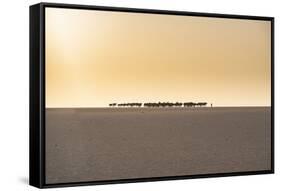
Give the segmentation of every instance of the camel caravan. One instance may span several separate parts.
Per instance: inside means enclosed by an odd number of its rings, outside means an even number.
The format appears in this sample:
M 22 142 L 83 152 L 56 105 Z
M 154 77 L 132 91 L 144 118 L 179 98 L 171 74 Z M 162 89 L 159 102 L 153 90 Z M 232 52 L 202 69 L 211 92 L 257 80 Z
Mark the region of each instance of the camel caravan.
M 119 103 L 121 104 L 113 103 L 109 104 L 110 107 L 203 107 L 207 106 L 207 102 L 197 102 L 199 103 L 191 102 L 183 102 L 185 103 L 178 102 L 172 103 L 174 102 L 149 102 L 147 103 Z

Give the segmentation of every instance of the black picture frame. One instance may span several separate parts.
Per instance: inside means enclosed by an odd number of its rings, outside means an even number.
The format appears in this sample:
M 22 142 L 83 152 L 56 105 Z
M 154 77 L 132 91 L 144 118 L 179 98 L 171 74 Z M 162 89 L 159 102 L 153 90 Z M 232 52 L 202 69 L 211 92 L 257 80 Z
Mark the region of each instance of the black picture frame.
M 30 106 L 29 149 L 29 184 L 36 187 L 41 188 L 61 187 L 70 186 L 97 185 L 101 184 L 124 183 L 171 180 L 183 179 L 200 178 L 219 177 L 234 176 L 249 175 L 266 174 L 270 174 L 274 173 L 274 17 L 251 16 L 247 15 L 239 15 L 223 14 L 190 12 L 163 10 L 141 9 L 114 7 L 94 6 L 84 5 L 64 4 L 48 3 L 41 3 L 30 6 L 30 75 Z M 78 182 L 51 184 L 46 184 L 45 179 L 45 98 L 45 8 L 48 7 L 74 9 L 93 10 L 114 11 L 123 12 L 144 13 L 173 15 L 191 16 L 206 17 L 223 18 L 240 19 L 271 21 L 271 169 L 263 171 L 251 171 L 227 173 L 204 174 L 196 175 L 174 176 L 143 178 L 130 179 L 97 181 Z

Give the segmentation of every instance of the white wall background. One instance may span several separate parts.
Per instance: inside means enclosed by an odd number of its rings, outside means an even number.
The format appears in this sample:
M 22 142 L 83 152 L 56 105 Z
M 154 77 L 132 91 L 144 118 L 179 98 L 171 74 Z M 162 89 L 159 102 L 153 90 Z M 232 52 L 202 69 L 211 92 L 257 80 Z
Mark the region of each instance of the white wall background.
M 37 190 L 28 185 L 28 108 L 29 104 L 28 99 L 29 86 L 28 82 L 29 70 L 29 5 L 40 2 L 35 0 L 2 0 L 0 6 L 0 94 L 0 190 L 6 191 L 13 190 Z M 280 21 L 281 17 L 280 5 L 280 1 L 276 0 L 233 0 L 229 1 L 223 0 L 155 0 L 151 1 L 139 0 L 91 0 L 57 0 L 56 2 L 96 5 L 159 9 L 175 10 L 201 12 L 271 16 L 275 16 L 275 49 L 275 53 L 276 95 L 276 124 L 275 128 L 276 160 L 276 173 L 273 175 L 263 175 L 232 177 L 171 181 L 143 183 L 118 184 L 112 185 L 90 186 L 56 189 L 53 190 L 80 190 L 84 191 L 89 190 L 110 191 L 123 190 L 127 191 L 156 190 L 214 190 L 218 191 L 223 190 L 253 190 L 257 191 L 262 190 L 272 190 L 278 187 L 281 188 L 281 175 L 279 162 L 281 159 L 279 149 L 281 144 L 280 123 L 281 104 L 278 98 L 281 96 L 281 92 L 279 84 L 281 80 L 281 68 L 279 64 L 280 42 L 279 35 L 281 31 Z

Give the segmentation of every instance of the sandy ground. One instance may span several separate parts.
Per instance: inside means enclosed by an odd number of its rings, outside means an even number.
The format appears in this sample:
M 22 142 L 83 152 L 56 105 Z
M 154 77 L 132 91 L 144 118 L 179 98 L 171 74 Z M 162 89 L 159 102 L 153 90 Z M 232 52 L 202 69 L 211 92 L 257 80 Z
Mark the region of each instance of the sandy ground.
M 270 132 L 271 126 L 270 108 L 255 107 L 257 108 L 195 108 L 191 109 L 183 108 L 103 108 L 81 109 L 47 109 L 46 114 L 46 183 L 53 183 L 120 179 L 201 174 L 244 171 L 269 170 L 271 158 L 270 147 Z

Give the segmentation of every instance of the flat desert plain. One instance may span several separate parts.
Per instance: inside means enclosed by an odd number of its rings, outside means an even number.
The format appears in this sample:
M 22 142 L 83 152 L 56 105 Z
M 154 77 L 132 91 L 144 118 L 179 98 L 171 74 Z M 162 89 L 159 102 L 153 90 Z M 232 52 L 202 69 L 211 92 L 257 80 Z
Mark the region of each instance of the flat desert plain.
M 269 170 L 271 165 L 271 116 L 270 107 L 219 107 L 209 108 L 110 108 L 46 109 L 46 184 L 56 183 L 123 179 L 171 176 L 250 171 Z

